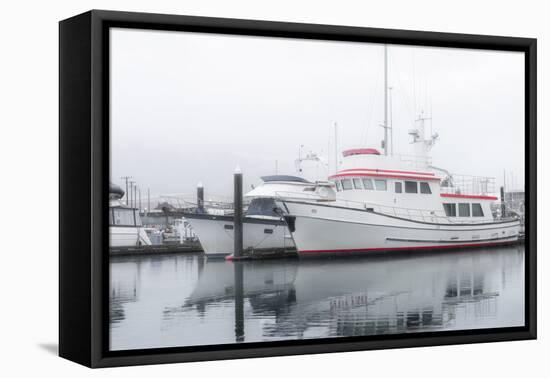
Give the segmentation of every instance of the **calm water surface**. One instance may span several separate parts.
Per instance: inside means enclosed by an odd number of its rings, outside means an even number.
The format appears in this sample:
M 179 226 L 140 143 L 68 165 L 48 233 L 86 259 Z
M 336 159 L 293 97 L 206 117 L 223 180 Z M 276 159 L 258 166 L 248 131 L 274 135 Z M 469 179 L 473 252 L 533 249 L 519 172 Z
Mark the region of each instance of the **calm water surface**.
M 114 350 L 314 338 L 517 326 L 524 325 L 524 246 L 516 246 L 463 252 L 435 252 L 431 254 L 337 259 L 252 261 L 235 263 L 205 259 L 202 255 L 175 255 L 111 259 L 110 320 L 110 346 Z

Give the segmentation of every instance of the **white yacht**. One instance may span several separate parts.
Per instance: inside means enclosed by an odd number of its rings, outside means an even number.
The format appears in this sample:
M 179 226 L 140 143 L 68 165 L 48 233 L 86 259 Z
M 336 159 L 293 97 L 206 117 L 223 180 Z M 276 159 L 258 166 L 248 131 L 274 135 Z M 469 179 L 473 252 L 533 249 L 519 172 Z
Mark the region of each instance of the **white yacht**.
M 494 218 L 490 206 L 496 200 L 494 178 L 453 175 L 446 171 L 432 166 L 429 152 L 437 136 L 425 137 L 424 121 L 421 117 L 419 128 L 411 131 L 414 156 L 391 156 L 370 148 L 359 148 L 343 151 L 343 159 L 338 171 L 328 178 L 336 185 L 335 201 L 300 200 L 287 198 L 278 198 L 277 202 L 285 211 L 285 216 L 299 255 L 339 254 L 362 253 L 376 251 L 421 250 L 472 247 L 511 243 L 518 240 L 520 225 L 518 218 Z
M 151 245 L 151 242 L 144 229 L 138 209 L 126 206 L 121 199 L 125 193 L 120 187 L 111 183 L 109 193 L 109 221 L 110 243 L 110 247 L 119 247 L 134 246 Z
M 273 249 L 281 249 L 294 248 L 294 244 L 287 227 L 281 210 L 275 203 L 274 198 L 310 199 L 314 198 L 320 201 L 335 200 L 335 192 L 332 188 L 334 184 L 329 182 L 311 182 L 301 177 L 282 175 L 262 176 L 263 183 L 244 195 L 245 201 L 250 201 L 243 218 L 243 246 L 244 250 Z M 231 255 L 234 250 L 234 244 L 233 225 L 234 219 L 232 214 L 214 214 L 206 212 L 197 212 L 193 213 L 186 213 L 185 217 L 198 237 L 205 254 L 210 257 Z
M 517 242 L 521 225 L 517 217 L 504 219 L 493 217 L 490 204 L 497 201 L 494 178 L 453 175 L 445 170 L 434 167 L 431 162 L 430 151 L 438 137 L 437 133 L 433 135 L 425 135 L 425 117 L 421 113 L 417 128 L 409 131 L 411 137 L 412 155 L 393 155 L 393 144 L 389 150 L 388 131 L 393 130 L 388 112 L 388 72 L 387 46 L 384 46 L 384 127 L 383 154 L 372 148 L 357 148 L 343 151 L 343 161 L 336 164 L 336 172 L 329 178 L 336 186 L 336 201 L 298 200 L 278 197 L 277 202 L 286 213 L 285 218 L 300 256 L 360 253 L 379 251 L 420 250 L 484 246 Z

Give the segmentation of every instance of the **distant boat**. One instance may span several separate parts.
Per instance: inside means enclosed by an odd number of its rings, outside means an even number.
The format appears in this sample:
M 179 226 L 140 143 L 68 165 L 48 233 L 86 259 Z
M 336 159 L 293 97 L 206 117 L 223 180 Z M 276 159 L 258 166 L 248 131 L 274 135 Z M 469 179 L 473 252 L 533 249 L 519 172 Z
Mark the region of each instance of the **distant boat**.
M 110 247 L 119 247 L 132 246 L 151 245 L 151 242 L 144 229 L 138 209 L 126 206 L 121 200 L 125 193 L 120 187 L 111 183 L 109 193 L 109 221 Z

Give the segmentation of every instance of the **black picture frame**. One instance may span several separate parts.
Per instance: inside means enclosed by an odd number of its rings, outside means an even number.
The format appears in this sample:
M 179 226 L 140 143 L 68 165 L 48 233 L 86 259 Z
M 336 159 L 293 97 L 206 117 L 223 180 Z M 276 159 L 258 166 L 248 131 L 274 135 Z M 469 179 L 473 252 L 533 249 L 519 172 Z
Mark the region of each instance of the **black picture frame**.
M 59 200 L 60 204 L 59 245 L 59 355 L 89 367 L 100 367 L 256 357 L 457 344 L 532 339 L 536 338 L 536 246 L 537 242 L 536 229 L 536 97 L 537 87 L 536 70 L 537 54 L 536 39 L 352 27 L 154 14 L 93 10 L 59 22 Z M 495 50 L 520 51 L 525 53 L 525 94 L 526 207 L 527 211 L 526 234 L 525 327 L 417 333 L 362 337 L 252 343 L 210 346 L 152 349 L 129 351 L 108 351 L 108 258 L 104 252 L 108 250 L 107 213 L 109 174 L 109 46 L 108 30 L 112 27 L 181 31 L 358 42 L 369 42 Z

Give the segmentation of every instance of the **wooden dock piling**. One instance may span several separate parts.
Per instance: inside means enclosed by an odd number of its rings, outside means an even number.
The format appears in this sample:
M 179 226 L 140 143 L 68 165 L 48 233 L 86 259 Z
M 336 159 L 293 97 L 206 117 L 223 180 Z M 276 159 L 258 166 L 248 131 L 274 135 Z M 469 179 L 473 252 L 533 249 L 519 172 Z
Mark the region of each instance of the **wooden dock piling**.
M 239 258 L 242 256 L 243 246 L 243 200 L 242 177 L 242 173 L 239 167 L 237 167 L 234 174 L 234 249 L 233 258 Z
M 199 182 L 197 185 L 197 212 L 200 213 L 204 213 L 204 188 L 202 182 Z

